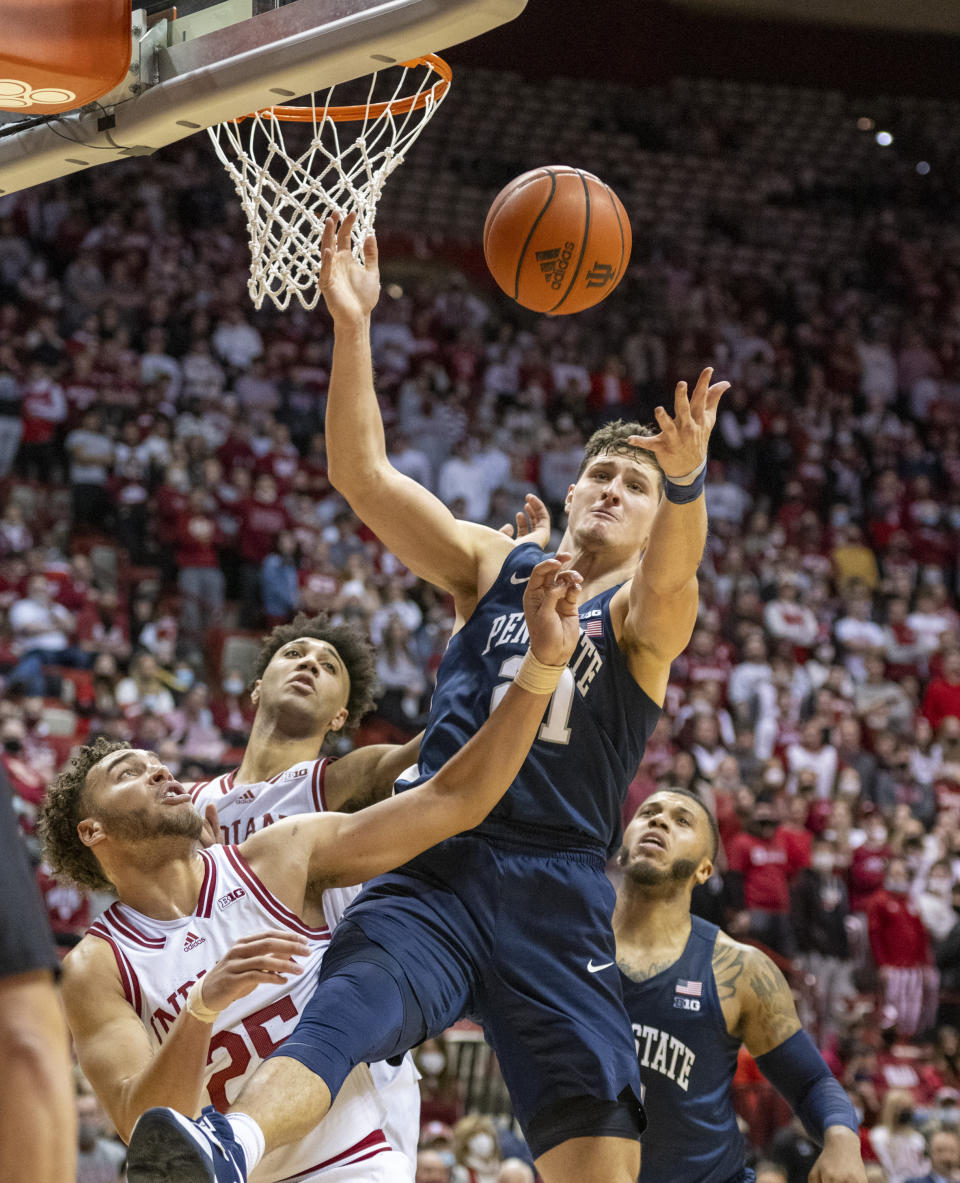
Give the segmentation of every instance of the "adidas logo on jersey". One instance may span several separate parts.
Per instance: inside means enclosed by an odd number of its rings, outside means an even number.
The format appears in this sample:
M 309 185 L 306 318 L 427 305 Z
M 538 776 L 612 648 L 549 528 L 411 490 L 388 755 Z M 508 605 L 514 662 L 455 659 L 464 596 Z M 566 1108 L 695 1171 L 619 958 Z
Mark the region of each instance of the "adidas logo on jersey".
M 558 248 L 535 252 L 537 261 L 544 277 L 553 289 L 559 289 L 562 283 L 573 253 L 575 244 L 571 242 L 565 242 L 562 248 Z
M 245 895 L 245 890 L 240 887 L 217 899 L 217 906 L 221 911 L 227 908 L 234 902 Z
M 200 945 L 205 942 L 205 938 L 201 936 L 195 935 L 192 931 L 188 931 L 183 947 L 183 952 L 189 952 L 196 948 Z
M 235 800 L 235 804 L 243 804 L 252 803 L 256 800 L 256 796 L 252 789 L 249 789 L 241 795 Z

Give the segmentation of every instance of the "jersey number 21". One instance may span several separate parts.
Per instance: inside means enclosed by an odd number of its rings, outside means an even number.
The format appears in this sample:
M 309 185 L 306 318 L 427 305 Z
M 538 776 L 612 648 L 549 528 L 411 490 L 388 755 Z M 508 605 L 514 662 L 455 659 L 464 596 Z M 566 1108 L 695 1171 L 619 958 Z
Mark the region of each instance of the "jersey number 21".
M 551 697 L 546 716 L 538 735 L 538 740 L 560 744 L 568 744 L 571 736 L 571 730 L 568 725 L 575 691 L 574 675 L 567 667 L 563 672 L 558 685 Z M 504 660 L 500 668 L 498 677 L 505 680 L 494 688 L 491 698 L 490 713 L 494 710 L 505 694 L 510 682 L 516 677 L 523 659 L 522 655 L 513 655 Z

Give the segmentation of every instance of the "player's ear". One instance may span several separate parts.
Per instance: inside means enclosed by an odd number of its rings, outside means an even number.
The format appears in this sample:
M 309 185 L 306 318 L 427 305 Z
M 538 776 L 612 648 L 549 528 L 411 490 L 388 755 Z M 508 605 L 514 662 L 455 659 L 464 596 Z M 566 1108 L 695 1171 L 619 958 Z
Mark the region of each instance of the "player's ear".
M 251 701 L 255 706 L 259 704 L 260 696 L 261 679 L 258 678 L 251 689 L 250 696 Z
M 327 730 L 340 731 L 346 723 L 348 716 L 348 711 L 346 707 L 343 707 L 334 715 L 329 724 Z
M 709 880 L 713 872 L 713 862 L 709 857 L 705 856 L 702 860 L 695 873 L 695 878 L 698 885 L 702 885 Z
M 81 841 L 86 847 L 92 847 L 96 845 L 106 837 L 103 827 L 101 822 L 93 818 L 85 818 L 78 823 L 77 831 Z
M 564 511 L 569 512 L 573 494 L 575 487 L 575 483 L 571 483 L 568 488 L 564 504 Z

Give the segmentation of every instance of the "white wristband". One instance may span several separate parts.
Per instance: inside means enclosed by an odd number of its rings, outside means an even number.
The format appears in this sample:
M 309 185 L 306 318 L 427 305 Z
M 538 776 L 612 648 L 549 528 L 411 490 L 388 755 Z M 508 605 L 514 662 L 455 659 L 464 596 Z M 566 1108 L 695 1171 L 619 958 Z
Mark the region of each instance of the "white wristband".
M 554 692 L 567 665 L 556 666 L 548 665 L 541 662 L 536 658 L 532 651 L 528 649 L 524 657 L 519 670 L 514 679 L 514 684 L 530 693 L 542 695 L 549 695 Z
M 210 1024 L 216 1020 L 220 1012 L 211 1009 L 204 1003 L 202 995 L 202 978 L 194 982 L 187 995 L 186 1002 L 186 1010 L 199 1021 Z
M 707 464 L 706 456 L 701 463 L 692 471 L 682 476 L 666 476 L 666 480 L 673 485 L 682 486 L 690 486 L 704 470 Z

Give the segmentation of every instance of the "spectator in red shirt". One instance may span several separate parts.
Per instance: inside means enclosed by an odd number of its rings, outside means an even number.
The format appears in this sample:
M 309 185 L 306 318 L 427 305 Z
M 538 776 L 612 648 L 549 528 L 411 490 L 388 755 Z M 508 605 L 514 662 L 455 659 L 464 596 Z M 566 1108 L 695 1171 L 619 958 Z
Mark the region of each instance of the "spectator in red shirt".
M 255 479 L 252 496 L 238 505 L 239 531 L 239 549 L 241 561 L 241 626 L 252 627 L 259 621 L 261 603 L 260 574 L 263 561 L 273 549 L 275 539 L 280 531 L 291 528 L 292 522 L 278 494 L 275 479 L 268 474 L 262 472 Z
M 933 962 L 930 940 L 917 907 L 910 897 L 910 873 L 904 858 L 895 857 L 889 861 L 883 887 L 870 898 L 867 911 L 868 936 L 872 953 L 880 975 L 883 1005 L 897 1013 L 896 1027 L 899 1034 L 909 1036 L 932 1025 L 936 1016 L 939 976 Z
M 893 853 L 888 843 L 887 826 L 878 813 L 868 821 L 866 828 L 866 840 L 853 851 L 848 876 L 848 887 L 851 912 L 866 912 L 869 899 L 882 887 L 887 864 Z
M 204 489 L 195 489 L 190 493 L 186 510 L 181 514 L 177 530 L 178 543 L 176 553 L 180 599 L 180 630 L 184 643 L 191 648 L 202 649 L 204 628 L 219 626 L 225 594 L 224 576 L 218 565 L 217 547 L 220 540 L 216 519 L 207 506 L 212 499 Z
M 731 839 L 727 852 L 729 869 L 725 878 L 731 904 L 739 912 L 729 930 L 754 938 L 784 956 L 791 956 L 795 950 L 789 916 L 790 903 L 789 880 L 791 869 L 789 845 L 779 824 L 775 804 L 760 797 L 756 802 L 746 828 Z
M 942 667 L 942 676 L 931 680 L 924 696 L 922 711 L 935 730 L 939 727 L 943 719 L 950 716 L 960 718 L 960 651 L 951 651 L 943 656 Z

